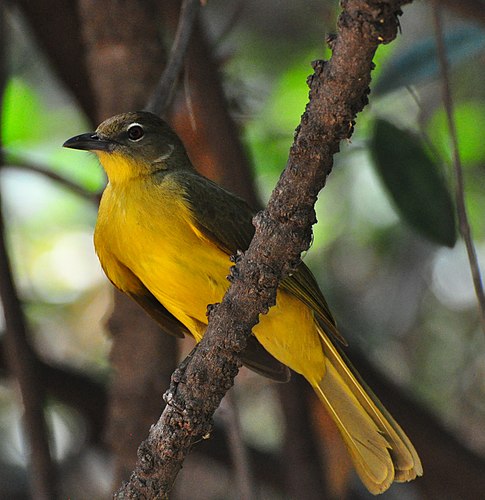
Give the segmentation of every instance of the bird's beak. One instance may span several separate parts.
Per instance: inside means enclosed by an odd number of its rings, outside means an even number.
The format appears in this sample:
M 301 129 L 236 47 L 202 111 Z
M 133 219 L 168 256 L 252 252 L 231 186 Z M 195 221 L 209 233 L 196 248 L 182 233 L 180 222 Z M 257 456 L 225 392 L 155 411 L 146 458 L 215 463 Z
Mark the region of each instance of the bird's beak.
M 114 144 L 113 142 L 105 139 L 100 138 L 96 133 L 86 133 L 71 138 L 64 142 L 63 147 L 81 150 L 92 151 L 101 151 L 110 152 L 113 150 Z

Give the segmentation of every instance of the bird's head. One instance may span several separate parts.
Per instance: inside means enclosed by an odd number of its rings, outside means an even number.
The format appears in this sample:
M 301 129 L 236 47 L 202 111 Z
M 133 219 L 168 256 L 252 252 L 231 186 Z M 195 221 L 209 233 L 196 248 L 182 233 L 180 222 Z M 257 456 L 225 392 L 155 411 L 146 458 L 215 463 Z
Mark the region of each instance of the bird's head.
M 63 146 L 69 148 L 90 151 L 96 153 L 111 183 L 121 182 L 134 178 L 152 174 L 159 171 L 192 168 L 187 156 L 183 145 L 178 137 L 168 124 L 154 114 L 146 112 L 131 112 L 117 115 L 106 120 L 99 125 L 95 132 L 87 133 L 73 137 L 65 142 Z

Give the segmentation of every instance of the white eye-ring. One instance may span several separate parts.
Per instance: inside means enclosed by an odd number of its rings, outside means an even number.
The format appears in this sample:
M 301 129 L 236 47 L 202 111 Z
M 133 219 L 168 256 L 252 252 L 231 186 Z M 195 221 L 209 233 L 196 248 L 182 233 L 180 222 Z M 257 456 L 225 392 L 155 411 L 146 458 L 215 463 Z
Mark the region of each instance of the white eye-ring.
M 135 122 L 130 125 L 127 130 L 128 136 L 128 138 L 132 141 L 138 141 L 143 138 L 144 134 L 144 130 L 142 126 L 138 123 Z

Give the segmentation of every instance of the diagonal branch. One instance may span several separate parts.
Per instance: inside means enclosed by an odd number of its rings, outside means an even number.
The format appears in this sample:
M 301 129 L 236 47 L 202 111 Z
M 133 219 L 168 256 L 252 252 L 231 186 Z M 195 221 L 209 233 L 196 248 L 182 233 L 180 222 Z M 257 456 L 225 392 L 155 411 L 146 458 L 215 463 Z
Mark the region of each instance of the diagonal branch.
M 455 177 L 455 196 L 457 208 L 457 212 L 460 232 L 465 243 L 476 296 L 477 297 L 478 305 L 482 328 L 485 334 L 485 296 L 480 269 L 468 219 L 465 200 L 463 172 L 459 151 L 456 127 L 453 114 L 453 101 L 451 93 L 449 74 L 449 69 L 443 37 L 443 31 L 441 19 L 441 8 L 435 0 L 432 3 L 433 15 L 437 45 L 437 50 L 441 73 L 443 100 L 451 140 L 453 159 L 453 166 Z
M 184 0 L 181 8 L 179 22 L 167 64 L 165 69 L 154 91 L 146 109 L 160 116 L 165 114 L 172 100 L 176 85 L 187 51 L 188 46 L 200 6 L 200 0 Z
M 373 56 L 380 43 L 388 43 L 396 37 L 400 6 L 410 1 L 342 0 L 343 9 L 338 22 L 338 35 L 329 41 L 334 52 L 329 62 L 320 61 L 314 62 L 314 74 L 309 78 L 310 100 L 297 131 L 287 164 L 266 209 L 254 218 L 256 232 L 247 252 L 236 257 L 236 264 L 231 273 L 232 284 L 220 304 L 211 307 L 209 325 L 203 339 L 183 370 L 177 370 L 172 377 L 173 386 L 166 395 L 167 405 L 159 421 L 153 426 L 147 439 L 138 450 L 139 462 L 130 479 L 116 494 L 116 498 L 166 498 L 187 454 L 195 443 L 210 432 L 212 415 L 227 390 L 232 386 L 240 364 L 237 355 L 244 349 L 246 341 L 260 314 L 265 313 L 275 302 L 278 282 L 299 263 L 301 253 L 309 247 L 312 233 L 311 226 L 315 222 L 314 203 L 332 168 L 334 155 L 339 149 L 340 142 L 352 135 L 355 116 L 367 103 Z
M 97 206 L 99 203 L 101 195 L 98 193 L 94 193 L 84 188 L 79 184 L 41 165 L 30 162 L 15 160 L 15 163 L 9 162 L 2 168 L 11 168 L 23 170 L 35 173 L 53 181 L 60 186 Z M 4 154 L 4 150 L 0 150 L 0 154 Z

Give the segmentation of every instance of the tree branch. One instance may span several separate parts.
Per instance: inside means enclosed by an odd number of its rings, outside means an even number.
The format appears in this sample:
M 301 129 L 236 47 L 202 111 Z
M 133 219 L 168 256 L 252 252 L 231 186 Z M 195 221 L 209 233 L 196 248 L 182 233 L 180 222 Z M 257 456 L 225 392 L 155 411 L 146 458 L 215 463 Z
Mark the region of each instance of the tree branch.
M 80 185 L 61 175 L 60 175 L 53 171 L 40 165 L 31 162 L 17 161 L 15 163 L 9 162 L 2 167 L 7 168 L 11 168 L 24 170 L 38 174 L 51 180 L 67 190 L 96 205 L 97 206 L 100 200 L 100 194 L 91 192 L 84 188 Z M 3 150 L 1 152 L 3 155 Z
M 228 110 L 229 108 L 221 81 L 220 70 L 214 58 L 213 51 L 201 22 L 196 22 L 188 49 L 186 63 L 187 84 L 184 89 L 185 95 L 181 93 L 170 110 L 169 121 L 186 146 L 194 166 L 202 173 L 232 192 L 242 197 L 254 208 L 260 208 L 261 204 L 257 196 L 247 152 L 240 140 L 239 128 Z M 173 17 L 175 9 L 172 2 L 167 1 L 164 5 L 168 17 Z M 190 110 L 188 104 L 187 93 L 190 93 Z M 194 120 L 188 120 L 191 115 Z M 195 128 L 191 125 L 195 122 Z
M 200 5 L 200 0 L 183 0 L 180 12 L 179 21 L 177 29 L 166 67 L 145 109 L 160 116 L 165 115 L 173 97 L 176 85 L 187 51 L 192 32 Z
M 333 498 L 328 483 L 325 479 L 323 472 L 327 463 L 323 462 L 318 446 L 317 426 L 312 425 L 310 401 L 325 411 L 305 379 L 300 374 L 292 373 L 291 383 L 278 385 L 279 392 L 285 419 L 285 432 L 287 436 L 284 443 L 282 454 L 284 458 L 282 466 L 284 472 L 283 476 L 284 490 L 289 498 L 303 498 L 307 500 L 319 500 L 323 498 Z
M 164 63 L 164 54 L 160 30 L 160 2 L 156 0 L 121 2 L 117 0 L 108 0 L 101 2 L 94 0 L 78 0 L 77 5 L 80 19 L 86 66 L 95 97 L 96 107 L 96 123 L 117 113 L 143 108 L 147 93 L 152 92 Z
M 57 491 L 54 466 L 50 454 L 47 424 L 45 420 L 44 409 L 45 392 L 37 377 L 35 360 L 30 347 L 25 319 L 15 285 L 7 249 L 3 216 L 0 196 L 0 295 L 5 321 L 5 336 L 6 360 L 10 371 L 17 381 L 23 408 L 23 430 L 25 434 L 30 472 L 32 497 L 39 500 L 51 500 L 57 497 Z M 3 53 L 4 40 L 0 40 L 0 117 L 1 115 L 1 105 L 6 78 Z M 0 39 L 4 31 L 4 6 L 0 4 Z M 0 171 L 3 166 L 3 158 L 0 149 Z
M 449 75 L 449 69 L 443 37 L 443 32 L 440 7 L 435 0 L 433 0 L 432 5 L 433 16 L 437 46 L 437 51 L 440 67 L 442 87 L 442 97 L 448 124 L 451 142 L 453 159 L 453 166 L 455 177 L 455 194 L 456 206 L 459 224 L 459 229 L 465 244 L 478 305 L 482 329 L 485 334 L 485 297 L 480 269 L 468 219 L 465 200 L 464 188 L 463 171 L 459 151 L 456 127 L 454 118 L 453 103 Z
M 23 429 L 25 433 L 28 451 L 32 494 L 34 498 L 43 499 L 51 499 L 56 498 L 55 470 L 51 459 L 48 438 L 49 434 L 43 410 L 45 397 L 45 392 L 37 376 L 37 367 L 28 338 L 28 334 L 24 316 L 14 283 L 7 252 L 5 238 L 5 230 L 3 216 L 0 211 L 0 294 L 6 326 L 5 342 L 6 360 L 9 367 L 9 371 L 17 381 L 23 408 Z
M 232 390 L 226 394 L 221 403 L 218 414 L 223 424 L 226 433 L 226 437 L 234 471 L 234 475 L 236 487 L 240 500 L 248 500 L 256 498 L 256 489 L 254 483 L 254 475 L 252 471 L 248 450 L 243 438 L 240 420 L 235 396 Z
M 236 258 L 236 264 L 231 273 L 232 284 L 220 304 L 210 308 L 210 320 L 205 336 L 183 371 L 177 369 L 172 378 L 173 386 L 166 395 L 167 405 L 159 421 L 152 428 L 148 438 L 138 449 L 139 462 L 130 479 L 116 494 L 116 498 L 163 498 L 167 496 L 187 454 L 195 442 L 207 435 L 211 427 L 211 418 L 226 391 L 232 386 L 240 364 L 237 355 L 245 348 L 246 340 L 257 321 L 260 313 L 266 313 L 275 302 L 278 282 L 299 263 L 301 253 L 309 247 L 311 240 L 311 226 L 315 221 L 314 202 L 333 166 L 333 154 L 339 150 L 340 141 L 351 136 L 356 115 L 367 103 L 373 56 L 379 44 L 390 42 L 396 36 L 401 5 L 410 1 L 382 1 L 344 0 L 338 24 L 338 35 L 330 40 L 333 54 L 329 62 L 318 61 L 314 63 L 314 74 L 309 78 L 310 100 L 297 131 L 286 168 L 277 185 L 266 209 L 254 218 L 256 233 L 247 251 Z

